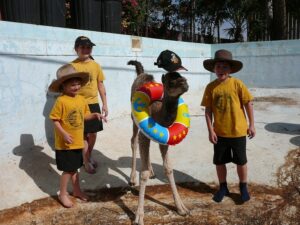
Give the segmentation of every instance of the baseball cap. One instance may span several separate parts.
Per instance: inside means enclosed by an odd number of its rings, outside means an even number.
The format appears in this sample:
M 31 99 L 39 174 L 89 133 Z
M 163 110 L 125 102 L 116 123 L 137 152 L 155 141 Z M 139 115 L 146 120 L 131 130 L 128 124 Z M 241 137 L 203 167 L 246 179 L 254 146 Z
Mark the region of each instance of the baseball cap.
M 84 36 L 80 36 L 76 38 L 75 43 L 75 47 L 82 46 L 94 46 L 96 45 L 92 42 L 91 41 L 88 37 Z
M 158 57 L 156 62 L 153 64 L 156 65 L 160 68 L 162 68 L 169 72 L 173 72 L 181 69 L 182 70 L 187 70 L 186 68 L 182 66 L 182 63 L 180 57 L 175 53 L 169 50 L 163 50 Z

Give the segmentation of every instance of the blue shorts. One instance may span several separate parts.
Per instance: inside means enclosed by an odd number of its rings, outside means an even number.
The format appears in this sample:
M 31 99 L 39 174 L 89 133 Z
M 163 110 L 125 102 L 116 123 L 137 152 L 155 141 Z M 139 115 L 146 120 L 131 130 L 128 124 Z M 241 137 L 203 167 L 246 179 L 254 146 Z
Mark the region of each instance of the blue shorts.
M 235 138 L 231 138 L 219 137 L 218 135 L 218 140 L 217 144 L 214 144 L 214 152 L 213 163 L 216 165 L 220 165 L 232 162 L 238 165 L 243 165 L 247 163 L 246 148 L 246 136 Z

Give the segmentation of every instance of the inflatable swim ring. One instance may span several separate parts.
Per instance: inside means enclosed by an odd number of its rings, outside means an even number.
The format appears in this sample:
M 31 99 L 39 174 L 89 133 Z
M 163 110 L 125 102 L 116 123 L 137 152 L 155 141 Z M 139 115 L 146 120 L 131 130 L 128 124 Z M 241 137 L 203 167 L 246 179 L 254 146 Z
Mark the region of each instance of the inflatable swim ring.
M 175 145 L 179 143 L 184 139 L 188 132 L 188 129 L 190 125 L 190 118 L 187 105 L 184 102 L 182 98 L 179 98 L 178 103 L 177 116 L 173 124 L 167 128 L 162 126 L 153 120 L 149 114 L 149 105 L 154 101 L 162 99 L 163 93 L 163 85 L 159 83 L 151 82 L 145 84 L 134 92 L 131 105 L 132 109 L 132 114 L 135 122 L 142 132 L 149 138 L 161 144 L 168 145 Z

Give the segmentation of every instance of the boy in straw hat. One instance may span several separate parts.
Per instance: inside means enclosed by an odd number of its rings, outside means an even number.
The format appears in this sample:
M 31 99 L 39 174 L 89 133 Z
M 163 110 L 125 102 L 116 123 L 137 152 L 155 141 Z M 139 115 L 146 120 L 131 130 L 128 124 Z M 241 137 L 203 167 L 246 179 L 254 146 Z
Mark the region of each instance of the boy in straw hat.
M 72 179 L 73 191 L 73 196 L 78 198 L 84 201 L 88 200 L 87 196 L 81 191 L 79 183 L 79 175 L 77 170 L 83 165 L 82 149 L 84 148 L 84 139 L 83 134 L 84 124 L 84 120 L 98 119 L 99 120 L 103 119 L 106 121 L 105 117 L 98 113 L 91 113 L 83 96 L 78 95 L 77 93 L 81 87 L 86 84 L 89 78 L 89 74 L 84 72 L 77 72 L 72 65 L 68 64 L 58 69 L 57 74 L 57 79 L 53 81 L 49 87 L 49 91 L 62 93 L 57 99 L 54 106 L 51 111 L 49 117 L 53 120 L 55 129 L 55 146 L 56 162 L 58 170 L 63 171 L 60 180 L 60 189 L 58 197 L 63 206 L 69 208 L 74 205 L 68 196 L 67 188 L 69 180 Z
M 216 74 L 217 79 L 208 84 L 205 90 L 201 104 L 203 106 L 205 106 L 205 115 L 209 136 L 210 142 L 214 144 L 214 153 L 213 162 L 216 166 L 217 175 L 220 185 L 219 189 L 213 197 L 213 201 L 221 202 L 225 195 L 229 194 L 226 179 L 227 172 L 226 163 L 232 162 L 237 165 L 237 171 L 240 182 L 240 186 L 241 200 L 244 202 L 250 199 L 247 187 L 247 168 L 246 145 L 246 136 L 253 138 L 256 132 L 254 125 L 253 105 L 252 102 L 253 98 L 244 83 L 240 80 L 229 75 L 238 72 L 243 66 L 242 62 L 232 59 L 232 53 L 226 50 L 217 50 L 213 59 L 204 60 L 203 65 L 205 69 Z M 249 121 L 249 126 L 248 126 L 245 114 L 245 110 Z

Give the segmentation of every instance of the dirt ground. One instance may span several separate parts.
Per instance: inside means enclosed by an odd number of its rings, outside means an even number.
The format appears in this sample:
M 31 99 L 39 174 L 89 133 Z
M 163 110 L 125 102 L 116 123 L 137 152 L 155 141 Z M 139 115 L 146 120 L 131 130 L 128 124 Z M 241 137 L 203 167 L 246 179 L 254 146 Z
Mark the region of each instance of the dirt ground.
M 212 195 L 216 190 L 216 186 L 202 183 L 186 183 L 178 184 L 180 194 L 184 203 L 190 209 L 190 215 L 183 217 L 178 215 L 174 206 L 172 194 L 168 185 L 147 186 L 145 206 L 145 224 L 188 224 L 193 225 L 208 224 L 212 225 L 227 224 L 261 225 L 264 224 L 281 224 L 298 225 L 300 220 L 300 148 L 291 151 L 287 157 L 284 165 L 280 167 L 277 174 L 278 178 L 278 188 L 263 186 L 265 185 L 250 184 L 251 200 L 245 204 L 241 202 L 237 186 L 228 186 L 231 192 L 229 196 L 224 199 L 222 203 L 214 203 L 211 199 Z M 34 201 L 11 209 L 0 211 L 0 225 L 32 225 L 37 224 L 50 225 L 90 225 L 103 224 L 107 225 L 122 224 L 132 224 L 134 219 L 134 215 L 138 199 L 138 189 L 127 187 L 125 188 L 118 188 L 104 189 L 97 191 L 87 191 L 92 200 L 87 203 L 73 199 L 76 203 L 75 207 L 71 209 L 64 209 L 59 203 L 56 197 L 51 197 Z
M 212 182 L 208 179 L 195 179 L 191 182 L 177 182 L 179 193 L 184 203 L 190 211 L 190 215 L 183 217 L 177 214 L 169 186 L 165 184 L 150 183 L 146 190 L 145 211 L 145 224 L 192 224 L 199 225 L 204 224 L 217 225 L 221 224 L 266 225 L 276 224 L 298 225 L 300 220 L 300 148 L 295 146 L 300 146 L 298 137 L 299 133 L 299 113 L 291 114 L 295 117 L 281 117 L 278 112 L 286 114 L 290 111 L 289 107 L 293 107 L 297 112 L 299 91 L 295 94 L 282 94 L 275 91 L 275 94 L 261 95 L 254 90 L 255 98 L 255 107 L 258 119 L 256 127 L 262 137 L 255 142 L 249 144 L 249 157 L 252 164 L 249 188 L 252 200 L 242 204 L 236 182 L 229 182 L 230 195 L 224 199 L 222 203 L 216 203 L 212 201 L 212 195 L 217 189 L 216 182 Z M 133 224 L 138 198 L 138 187 L 131 187 L 125 185 L 117 188 L 84 188 L 90 198 L 90 202 L 83 202 L 77 199 L 72 199 L 77 204 L 71 209 L 64 209 L 58 201 L 56 195 L 40 199 L 14 207 L 0 211 L 0 225 L 35 225 L 39 224 L 48 225 L 64 225 Z M 190 160 L 181 168 L 186 168 L 190 163 L 190 174 L 194 175 L 191 169 L 195 167 L 195 162 Z M 206 163 L 203 167 L 197 166 L 206 177 L 211 177 L 205 169 Z M 200 117 L 202 112 L 195 108 L 192 114 L 196 118 Z M 107 155 L 111 158 L 107 161 L 110 165 L 115 162 L 113 155 Z M 39 187 L 50 185 L 45 180 Z M 184 154 L 178 156 L 173 162 L 177 162 Z M 208 168 L 211 174 L 215 173 L 212 168 Z M 205 163 L 210 157 L 203 159 Z M 190 137 L 194 135 L 191 130 Z M 267 120 L 273 116 L 273 120 Z M 284 143 L 288 139 L 290 143 Z M 266 160 L 254 160 L 257 158 Z M 178 170 L 184 171 L 178 166 Z M 294 137 L 290 138 L 291 133 Z M 192 158 L 200 157 L 197 155 Z M 294 146 L 291 150 L 290 146 Z

